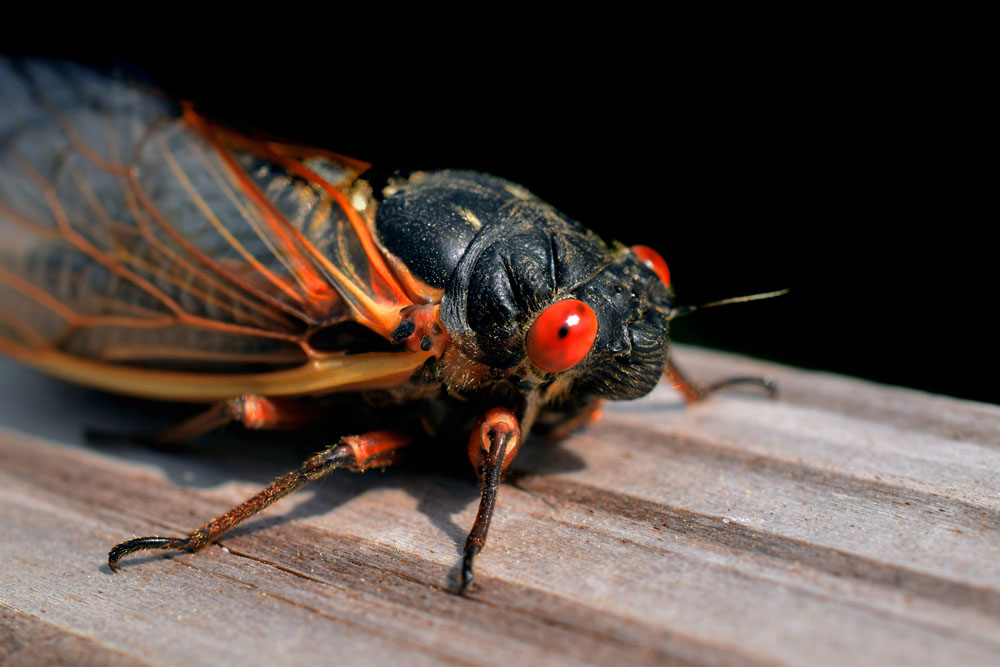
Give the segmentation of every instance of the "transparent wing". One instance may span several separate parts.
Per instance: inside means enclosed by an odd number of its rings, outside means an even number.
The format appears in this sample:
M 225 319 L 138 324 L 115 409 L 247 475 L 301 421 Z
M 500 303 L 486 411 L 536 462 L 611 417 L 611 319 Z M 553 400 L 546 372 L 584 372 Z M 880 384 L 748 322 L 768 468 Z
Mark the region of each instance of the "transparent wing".
M 78 358 L 134 366 L 192 370 L 239 371 L 294 367 L 315 356 L 309 338 L 319 329 L 353 320 L 384 338 L 401 322 L 400 310 L 412 303 L 384 262 L 369 233 L 374 206 L 367 184 L 357 178 L 366 165 L 329 153 L 251 139 L 205 121 L 193 111 L 146 90 L 72 64 L 0 60 L 0 345 L 22 358 L 39 351 L 58 351 Z

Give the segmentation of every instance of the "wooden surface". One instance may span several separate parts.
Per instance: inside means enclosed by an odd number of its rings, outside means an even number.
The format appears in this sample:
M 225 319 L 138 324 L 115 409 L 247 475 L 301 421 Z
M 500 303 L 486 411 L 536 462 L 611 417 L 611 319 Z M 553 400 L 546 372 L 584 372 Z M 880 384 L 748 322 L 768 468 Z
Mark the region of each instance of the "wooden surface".
M 467 599 L 454 596 L 457 560 L 479 497 L 470 471 L 397 470 L 336 475 L 277 506 L 199 554 L 145 555 L 128 560 L 121 575 L 111 575 L 104 560 L 109 546 L 132 535 L 185 533 L 250 494 L 305 455 L 301 447 L 252 442 L 167 453 L 137 446 L 82 445 L 83 426 L 126 428 L 156 423 L 153 406 L 77 389 L 0 362 L 0 534 L 0 663 L 171 664 L 712 664 L 999 664 L 1000 656 L 1000 408 L 681 348 L 676 357 L 692 376 L 705 381 L 732 374 L 773 373 L 783 393 L 777 402 L 735 392 L 686 409 L 671 388 L 661 385 L 648 399 L 610 406 L 602 421 L 559 445 L 531 442 L 515 462 L 516 475 L 503 488 L 488 545 L 477 561 L 478 585 Z

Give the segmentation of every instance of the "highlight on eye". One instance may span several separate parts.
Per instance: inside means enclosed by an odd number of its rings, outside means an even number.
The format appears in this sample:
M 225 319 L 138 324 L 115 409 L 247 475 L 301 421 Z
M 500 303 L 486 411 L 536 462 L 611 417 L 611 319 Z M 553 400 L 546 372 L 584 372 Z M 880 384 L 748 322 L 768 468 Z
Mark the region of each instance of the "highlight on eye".
M 580 363 L 587 355 L 595 342 L 598 326 L 597 316 L 591 307 L 582 301 L 574 299 L 567 299 L 548 306 L 536 319 L 528 331 L 526 342 L 526 351 L 532 362 L 541 370 L 552 373 L 561 372 L 569 369 Z

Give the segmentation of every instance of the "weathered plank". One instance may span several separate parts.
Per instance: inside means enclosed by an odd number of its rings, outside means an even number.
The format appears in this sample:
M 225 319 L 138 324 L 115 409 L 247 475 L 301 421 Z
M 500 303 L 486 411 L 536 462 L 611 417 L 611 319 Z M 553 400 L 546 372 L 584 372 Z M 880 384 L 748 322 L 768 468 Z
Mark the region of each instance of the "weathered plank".
M 131 667 L 147 663 L 127 656 L 103 645 L 91 638 L 78 636 L 54 626 L 36 617 L 0 606 L 0 663 L 6 667 L 25 667 L 39 665 L 100 665 L 108 667 Z
M 681 348 L 677 356 L 694 377 L 710 379 L 733 374 L 772 373 L 783 390 L 777 402 L 735 392 L 689 408 L 665 385 L 644 400 L 610 406 L 602 421 L 558 445 L 531 443 L 519 456 L 512 479 L 503 488 L 488 546 L 477 562 L 477 587 L 468 598 L 455 597 L 456 563 L 479 497 L 470 472 L 401 469 L 361 475 L 340 474 L 284 502 L 199 554 L 151 555 L 127 560 L 122 575 L 112 576 L 103 560 L 109 545 L 134 534 L 181 534 L 247 496 L 303 456 L 303 449 L 256 443 L 173 453 L 140 448 L 81 445 L 83 425 L 130 428 L 155 420 L 149 406 L 67 387 L 6 364 L 0 370 L 4 399 L 0 408 L 0 563 L 0 637 L 17 642 L 19 660 L 46 659 L 47 635 L 59 638 L 59 655 L 109 663 L 385 664 L 455 663 L 644 664 L 684 663 L 997 664 L 1000 643 L 1000 408 Z

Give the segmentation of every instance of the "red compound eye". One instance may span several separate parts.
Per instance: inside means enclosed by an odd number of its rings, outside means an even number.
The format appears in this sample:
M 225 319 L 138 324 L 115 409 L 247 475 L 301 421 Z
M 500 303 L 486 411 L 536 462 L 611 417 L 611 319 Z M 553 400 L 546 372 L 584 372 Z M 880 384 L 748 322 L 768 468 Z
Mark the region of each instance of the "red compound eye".
M 654 250 L 647 246 L 638 245 L 630 247 L 636 256 L 659 276 L 665 286 L 670 286 L 670 273 L 667 265 L 663 258 Z
M 528 331 L 526 342 L 527 353 L 532 362 L 543 371 L 554 373 L 564 371 L 576 365 L 586 357 L 596 338 L 598 326 L 597 316 L 591 307 L 580 300 L 571 299 L 558 302 L 546 308 L 537 318 Z

